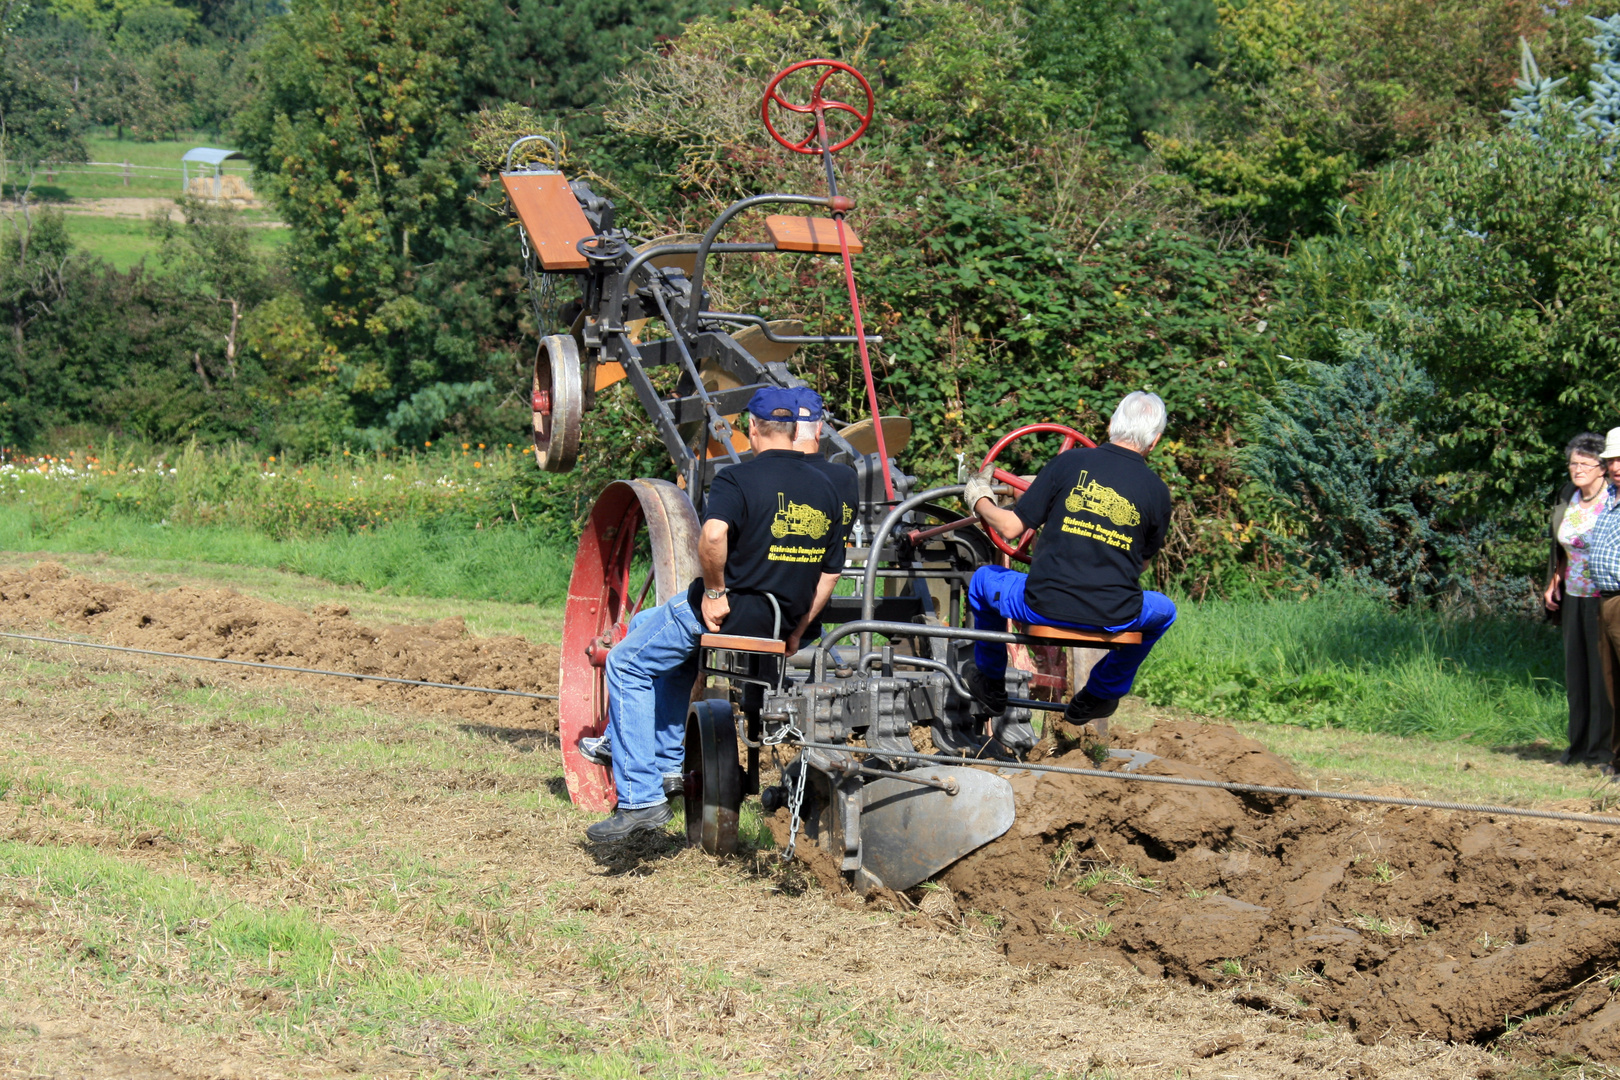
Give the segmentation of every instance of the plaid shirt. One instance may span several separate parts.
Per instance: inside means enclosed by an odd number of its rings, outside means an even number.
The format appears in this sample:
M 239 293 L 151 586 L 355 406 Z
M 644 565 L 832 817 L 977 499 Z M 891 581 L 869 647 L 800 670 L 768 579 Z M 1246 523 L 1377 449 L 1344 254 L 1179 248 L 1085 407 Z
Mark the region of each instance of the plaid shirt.
M 1588 570 L 1594 585 L 1604 594 L 1620 592 L 1620 504 L 1614 488 L 1610 488 L 1607 504 L 1591 530 L 1586 535 L 1588 550 Z

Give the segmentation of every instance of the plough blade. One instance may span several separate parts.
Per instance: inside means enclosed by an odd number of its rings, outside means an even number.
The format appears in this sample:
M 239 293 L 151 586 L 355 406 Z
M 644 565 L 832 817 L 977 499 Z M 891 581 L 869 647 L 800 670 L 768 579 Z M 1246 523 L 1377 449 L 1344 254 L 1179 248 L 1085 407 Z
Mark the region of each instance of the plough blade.
M 1003 835 L 1015 819 L 1013 789 L 1007 780 L 998 774 L 970 767 L 937 766 L 918 770 L 917 776 L 955 781 L 958 789 L 954 796 L 941 789 L 889 778 L 875 780 L 865 785 L 863 810 L 860 818 L 863 869 L 883 887 L 901 891 L 928 879 L 963 856 Z

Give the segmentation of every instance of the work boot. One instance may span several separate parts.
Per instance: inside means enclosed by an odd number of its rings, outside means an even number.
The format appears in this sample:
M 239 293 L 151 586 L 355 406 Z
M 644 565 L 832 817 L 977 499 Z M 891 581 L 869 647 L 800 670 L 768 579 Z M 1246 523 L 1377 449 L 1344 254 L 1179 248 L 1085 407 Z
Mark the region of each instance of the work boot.
M 1004 679 L 993 680 L 985 676 L 973 663 L 969 662 L 963 668 L 964 682 L 971 695 L 985 706 L 992 715 L 1000 716 L 1007 709 L 1008 699 Z
M 595 823 L 586 829 L 586 835 L 589 840 L 600 843 L 621 841 L 638 832 L 659 830 L 672 819 L 673 815 L 670 805 L 667 801 L 653 806 L 632 810 L 616 809 L 611 816 Z
M 606 768 L 611 768 L 612 762 L 611 744 L 607 735 L 603 736 L 582 738 L 577 745 L 578 752 L 583 759 L 593 764 Z
M 1064 713 L 1064 720 L 1077 726 L 1092 721 L 1099 720 L 1112 716 L 1117 709 L 1118 699 L 1109 699 L 1103 698 L 1083 689 L 1072 698 Z

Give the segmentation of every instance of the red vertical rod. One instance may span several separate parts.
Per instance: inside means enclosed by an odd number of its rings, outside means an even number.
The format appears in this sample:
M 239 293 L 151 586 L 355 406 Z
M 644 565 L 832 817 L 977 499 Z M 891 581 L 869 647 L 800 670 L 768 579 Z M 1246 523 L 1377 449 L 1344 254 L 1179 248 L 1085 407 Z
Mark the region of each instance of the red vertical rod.
M 829 194 L 834 200 L 833 217 L 839 238 L 845 278 L 851 306 L 855 332 L 874 429 L 875 438 L 887 500 L 893 503 L 895 496 L 873 372 L 867 345 L 844 219 L 845 211 L 839 208 L 823 109 L 818 106 L 816 110 L 817 131 L 828 173 Z

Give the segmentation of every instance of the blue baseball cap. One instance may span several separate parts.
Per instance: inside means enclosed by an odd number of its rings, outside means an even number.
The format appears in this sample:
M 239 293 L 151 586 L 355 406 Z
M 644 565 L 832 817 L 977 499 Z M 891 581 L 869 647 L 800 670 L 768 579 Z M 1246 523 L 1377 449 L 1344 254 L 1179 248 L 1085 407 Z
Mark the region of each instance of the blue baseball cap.
M 798 419 L 798 406 L 797 391 L 789 388 L 769 386 L 758 389 L 749 401 L 747 408 L 748 413 L 757 420 L 793 421 Z
M 810 387 L 806 386 L 792 389 L 796 399 L 796 407 L 797 419 L 801 422 L 815 422 L 823 419 L 824 405 L 822 397 Z

